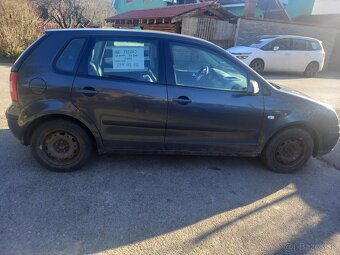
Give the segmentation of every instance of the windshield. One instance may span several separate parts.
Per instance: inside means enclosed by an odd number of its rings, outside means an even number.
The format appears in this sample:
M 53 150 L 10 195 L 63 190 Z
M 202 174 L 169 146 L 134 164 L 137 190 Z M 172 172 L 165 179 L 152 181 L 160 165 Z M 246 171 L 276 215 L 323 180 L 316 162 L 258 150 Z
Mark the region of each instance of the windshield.
M 273 41 L 274 38 L 269 38 L 261 39 L 262 38 L 258 39 L 252 41 L 248 43 L 243 44 L 242 46 L 252 47 L 256 48 L 260 48 L 270 42 Z

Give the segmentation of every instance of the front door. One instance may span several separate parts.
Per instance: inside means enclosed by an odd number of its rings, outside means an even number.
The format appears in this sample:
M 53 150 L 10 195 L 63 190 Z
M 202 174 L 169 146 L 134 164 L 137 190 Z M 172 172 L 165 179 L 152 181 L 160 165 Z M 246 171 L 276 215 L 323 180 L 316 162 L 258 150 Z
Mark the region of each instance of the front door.
M 113 37 L 115 38 L 93 38 L 81 64 L 74 82 L 72 93 L 72 101 L 82 113 L 89 116 L 97 126 L 100 131 L 106 149 L 141 149 L 145 150 L 159 148 L 164 145 L 167 105 L 167 94 L 163 69 L 159 64 L 162 60 L 158 40 L 151 40 Z
M 247 93 L 247 89 L 249 78 L 246 70 L 230 58 L 204 48 L 175 42 L 169 44 L 168 68 L 168 98 L 169 98 L 167 127 L 165 140 L 167 149 L 174 150 L 184 150 L 202 152 L 206 151 L 211 152 L 236 153 L 253 152 L 257 149 L 259 136 L 261 129 L 264 109 L 262 92 L 252 96 Z
M 291 40 L 288 38 L 284 38 L 280 39 L 276 39 L 272 42 L 266 45 L 262 48 L 263 52 L 263 56 L 265 64 L 265 71 L 281 72 L 285 72 L 291 70 L 292 60 L 291 44 Z

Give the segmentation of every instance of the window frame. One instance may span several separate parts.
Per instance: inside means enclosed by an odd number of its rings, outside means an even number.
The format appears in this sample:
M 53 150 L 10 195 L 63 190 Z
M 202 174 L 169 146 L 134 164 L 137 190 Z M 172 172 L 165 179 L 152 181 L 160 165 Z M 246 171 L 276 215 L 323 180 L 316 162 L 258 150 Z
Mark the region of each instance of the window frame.
M 266 51 L 274 51 L 274 47 L 277 46 L 279 46 L 275 44 L 280 40 L 289 40 L 289 49 L 283 49 L 279 48 L 279 51 L 292 51 L 292 39 L 290 38 L 275 38 L 274 40 L 265 45 L 261 47 L 261 50 Z M 265 47 L 269 45 L 273 45 L 270 50 L 262 49 Z
M 309 48 L 308 44 L 310 42 L 306 39 L 300 38 L 291 38 L 291 50 L 294 51 L 309 51 L 308 48 Z M 295 49 L 293 48 L 294 44 L 294 40 L 299 41 L 304 41 L 305 43 L 305 49 L 303 50 L 299 49 L 301 50 Z
M 193 47 L 201 50 L 206 51 L 218 57 L 224 58 L 226 62 L 230 62 L 232 66 L 233 66 L 242 71 L 245 72 L 247 81 L 247 90 L 249 89 L 250 74 L 248 70 L 243 67 L 229 56 L 220 54 L 219 52 L 207 47 L 201 45 L 197 43 L 179 41 L 175 40 L 170 40 L 166 42 L 166 59 L 167 57 L 166 66 L 166 72 L 167 84 L 168 86 L 183 87 L 205 90 L 220 91 L 236 94 L 242 94 L 247 95 L 248 91 L 229 90 L 217 88 L 205 87 L 199 87 L 192 85 L 187 85 L 185 84 L 181 85 L 177 85 L 176 82 L 173 57 L 171 47 L 173 44 L 182 46 Z M 259 92 L 261 94 L 261 87 Z
M 312 52 L 322 51 L 322 43 L 318 41 L 314 40 L 307 40 L 308 44 L 307 51 L 314 51 Z M 317 44 L 317 49 L 313 49 L 312 44 L 313 43 Z
M 159 84 L 160 85 L 166 85 L 165 72 L 165 64 L 160 64 L 165 62 L 164 57 L 162 53 L 163 51 L 163 47 L 162 40 L 154 38 L 139 36 L 106 35 L 98 36 L 90 36 L 89 41 L 81 59 L 79 67 L 77 71 L 77 76 L 85 78 L 92 79 L 111 81 L 124 81 L 138 83 L 148 84 L 155 85 Z M 87 71 L 88 63 L 88 58 L 90 53 L 94 46 L 97 41 L 111 41 L 134 42 L 152 42 L 156 43 L 157 47 L 158 61 L 157 60 L 158 68 L 158 77 L 157 82 L 151 82 L 139 80 L 132 80 L 127 77 L 126 79 L 124 78 L 104 77 L 94 76 L 88 75 Z
M 63 46 L 58 52 L 52 63 L 52 67 L 53 71 L 60 74 L 69 75 L 76 75 L 78 69 L 80 64 L 83 57 L 83 54 L 86 49 L 88 45 L 88 37 L 84 36 L 79 36 L 81 37 L 73 37 L 67 40 Z M 72 71 L 68 71 L 62 70 L 56 66 L 59 59 L 65 50 L 72 41 L 78 39 L 84 39 L 85 41 L 81 49 L 77 58 L 77 60 L 74 67 Z

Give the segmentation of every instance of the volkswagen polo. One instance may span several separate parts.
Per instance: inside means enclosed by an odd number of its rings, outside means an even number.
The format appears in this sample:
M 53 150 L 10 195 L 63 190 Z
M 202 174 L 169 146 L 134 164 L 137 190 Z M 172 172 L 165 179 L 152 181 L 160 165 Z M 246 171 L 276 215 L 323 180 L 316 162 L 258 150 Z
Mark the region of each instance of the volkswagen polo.
M 322 155 L 331 151 L 339 139 L 339 122 L 335 111 L 330 107 L 301 94 L 270 83 L 244 64 L 216 45 L 196 38 L 167 33 L 123 30 L 73 29 L 48 31 L 22 54 L 13 66 L 10 75 L 10 91 L 12 102 L 6 112 L 9 127 L 15 136 L 25 145 L 30 145 L 34 158 L 43 166 L 54 171 L 73 171 L 83 166 L 94 152 L 101 154 L 115 152 L 191 154 L 261 157 L 264 163 L 273 171 L 287 173 L 301 168 L 311 156 Z

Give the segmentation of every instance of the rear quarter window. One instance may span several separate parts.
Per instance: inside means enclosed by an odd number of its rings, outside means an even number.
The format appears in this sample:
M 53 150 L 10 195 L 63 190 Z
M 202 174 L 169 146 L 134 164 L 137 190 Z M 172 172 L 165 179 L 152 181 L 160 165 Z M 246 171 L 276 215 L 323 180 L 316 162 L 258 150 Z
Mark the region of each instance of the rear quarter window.
M 309 41 L 308 44 L 308 50 L 315 51 L 319 51 L 321 50 L 321 46 L 319 42 L 315 41 Z
M 78 38 L 71 41 L 70 41 L 59 56 L 56 62 L 55 67 L 60 71 L 72 73 L 75 71 L 76 64 L 79 58 L 80 53 L 85 43 L 86 39 L 84 38 Z

